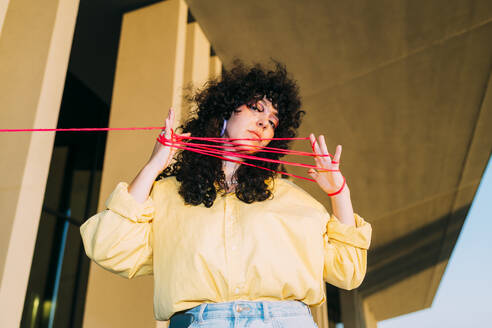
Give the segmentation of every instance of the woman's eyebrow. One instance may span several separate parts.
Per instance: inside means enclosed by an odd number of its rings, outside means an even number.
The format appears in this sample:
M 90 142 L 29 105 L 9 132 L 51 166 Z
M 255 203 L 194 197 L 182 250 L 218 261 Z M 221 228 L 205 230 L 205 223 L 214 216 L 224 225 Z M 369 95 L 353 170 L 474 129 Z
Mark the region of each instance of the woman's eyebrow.
M 276 110 L 272 105 L 273 110 L 272 112 L 277 120 L 279 120 L 278 117 L 278 110 Z M 267 105 L 265 101 L 264 100 L 260 100 L 261 103 L 263 107 L 267 107 Z

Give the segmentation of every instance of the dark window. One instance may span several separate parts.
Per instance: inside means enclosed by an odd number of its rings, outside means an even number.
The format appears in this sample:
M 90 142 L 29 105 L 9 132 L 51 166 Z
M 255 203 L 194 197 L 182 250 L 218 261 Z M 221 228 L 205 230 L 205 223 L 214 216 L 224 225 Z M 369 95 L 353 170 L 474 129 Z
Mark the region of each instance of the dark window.
M 87 218 L 96 213 L 107 132 L 103 132 L 57 132 L 55 140 L 40 220 L 22 318 L 21 327 L 81 327 L 85 302 L 87 282 L 90 262 L 85 254 L 80 236 L 79 227 Z M 67 75 L 57 128 L 98 127 L 108 127 L 109 107 L 86 86 L 69 72 Z

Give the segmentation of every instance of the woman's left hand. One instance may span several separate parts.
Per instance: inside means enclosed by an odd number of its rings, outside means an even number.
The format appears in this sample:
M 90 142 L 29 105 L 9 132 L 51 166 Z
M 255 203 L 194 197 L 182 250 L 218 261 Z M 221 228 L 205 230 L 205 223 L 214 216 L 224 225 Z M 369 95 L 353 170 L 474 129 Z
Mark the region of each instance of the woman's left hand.
M 344 178 L 339 169 L 342 146 L 338 144 L 333 160 L 330 156 L 323 135 L 318 136 L 318 142 L 312 132 L 310 135 L 310 140 L 313 147 L 313 153 L 320 156 L 314 156 L 316 166 L 324 170 L 308 168 L 308 174 L 316 181 L 323 191 L 329 194 L 339 191 L 344 182 Z

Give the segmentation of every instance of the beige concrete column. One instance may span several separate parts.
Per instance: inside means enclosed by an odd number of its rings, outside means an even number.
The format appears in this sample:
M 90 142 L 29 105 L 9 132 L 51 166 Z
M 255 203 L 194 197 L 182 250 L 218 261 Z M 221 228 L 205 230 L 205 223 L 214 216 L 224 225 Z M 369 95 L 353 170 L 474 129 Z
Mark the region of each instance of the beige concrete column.
M 371 310 L 367 301 L 363 300 L 362 303 L 362 308 L 364 315 L 365 323 L 365 327 L 370 328 L 377 328 L 377 321 L 375 317 L 373 312 Z
M 13 0 L 0 3 L 0 91 L 0 128 L 56 128 L 78 7 L 78 0 L 46 0 L 40 1 Z M 0 133 L 0 146 L 3 154 L 0 158 L 2 188 L 0 190 L 0 206 L 2 213 L 0 229 L 0 327 L 17 327 L 20 323 L 47 178 L 55 133 L 38 132 L 32 133 Z
M 6 13 L 8 8 L 8 3 L 9 5 L 10 0 L 0 0 L 0 36 L 1 36 Z
M 149 126 L 163 126 L 170 105 L 180 109 L 181 97 L 178 92 L 182 89 L 184 60 L 187 7 L 183 0 L 168 0 L 125 14 L 123 20 L 109 123 L 110 127 Z M 149 276 L 126 280 L 101 269 L 93 264 L 90 271 L 83 327 L 98 327 L 155 327 L 153 312 L 153 278 Z M 119 181 L 125 181 L 129 183 L 148 160 L 160 130 L 144 131 L 110 132 L 107 140 L 99 203 L 99 210 L 103 210 L 104 202 Z
M 186 40 L 183 83 L 183 89 L 179 95 L 184 96 L 185 89 L 192 88 L 201 87 L 208 78 L 209 77 L 210 53 L 210 44 L 208 40 L 197 22 L 194 22 L 187 25 L 186 32 Z M 192 107 L 187 104 L 183 100 L 183 104 L 176 118 L 177 119 L 176 126 L 181 124 L 189 118 Z M 156 322 L 156 328 L 165 328 L 169 326 L 169 322 Z
M 184 86 L 188 87 L 201 88 L 209 77 L 210 61 L 210 44 L 208 40 L 197 22 L 194 22 L 187 25 L 186 44 L 184 78 Z M 182 114 L 179 118 L 181 123 L 189 117 L 189 113 L 192 108 L 185 104 L 182 108 Z
M 310 307 L 314 321 L 315 321 L 319 328 L 327 328 L 329 327 L 328 323 L 328 319 L 327 304 L 325 303 L 321 305 L 316 307 Z
M 222 63 L 218 56 L 214 56 L 210 57 L 210 72 L 209 76 L 210 78 L 214 78 L 220 76 L 222 72 Z
M 361 297 L 357 289 L 348 291 L 340 289 L 340 300 L 342 321 L 345 328 L 377 328 L 377 322 L 373 314 L 370 310 L 367 303 Z

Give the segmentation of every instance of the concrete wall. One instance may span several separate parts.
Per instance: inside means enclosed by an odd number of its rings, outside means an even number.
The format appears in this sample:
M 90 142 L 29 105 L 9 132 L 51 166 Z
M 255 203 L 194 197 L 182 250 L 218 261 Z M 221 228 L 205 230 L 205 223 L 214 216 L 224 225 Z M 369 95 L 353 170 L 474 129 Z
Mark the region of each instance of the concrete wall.
M 204 82 L 208 79 L 210 70 L 210 44 L 203 32 L 197 21 L 187 25 L 185 62 L 184 75 L 184 86 L 183 95 L 192 88 L 198 88 L 202 86 Z M 183 107 L 181 113 L 177 118 L 181 123 L 189 117 L 189 113 L 192 107 L 183 100 Z
M 203 83 L 209 75 L 210 53 L 210 45 L 197 23 L 186 24 L 187 14 L 187 7 L 183 0 L 169 0 L 124 14 L 109 123 L 110 127 L 145 126 L 163 126 L 168 110 L 171 106 L 177 111 L 175 127 L 182 121 L 182 108 L 183 86 L 189 84 L 197 85 Z M 153 315 L 153 280 L 151 276 L 127 280 L 105 271 L 96 265 L 91 265 L 83 327 L 167 327 L 167 322 L 155 322 Z M 107 140 L 99 203 L 99 210 L 103 210 L 105 200 L 119 181 L 130 182 L 150 157 L 159 130 L 147 131 L 110 132 Z
M 180 107 L 181 98 L 176 95 L 182 84 L 183 76 L 187 7 L 182 0 L 170 0 L 124 14 L 123 19 L 109 122 L 109 127 L 150 126 L 163 126 L 169 107 Z M 90 271 L 83 327 L 148 327 L 155 326 L 153 314 L 153 280 L 151 276 L 138 278 L 133 280 L 126 280 L 101 269 L 92 263 Z M 130 181 L 147 161 L 152 151 L 159 130 L 141 131 L 112 132 L 108 134 L 102 177 L 99 204 L 99 210 L 104 210 L 104 202 L 119 181 Z
M 0 109 L 0 128 L 56 128 L 79 0 L 46 0 L 42 1 L 12 0 L 2 2 L 0 6 Z M 54 139 L 54 133 L 37 132 L 39 133 L 1 133 L 0 138 L 0 146 L 3 154 L 0 159 L 2 187 L 0 191 L 0 207 L 2 211 L 0 230 L 0 327 L 14 327 L 19 325 L 23 307 L 44 194 Z

